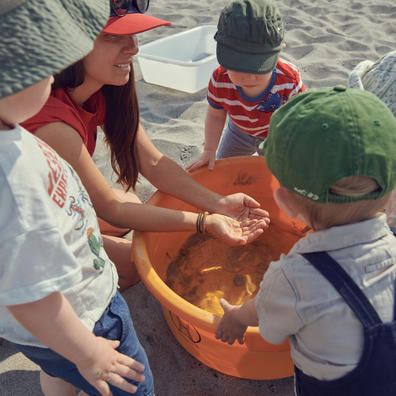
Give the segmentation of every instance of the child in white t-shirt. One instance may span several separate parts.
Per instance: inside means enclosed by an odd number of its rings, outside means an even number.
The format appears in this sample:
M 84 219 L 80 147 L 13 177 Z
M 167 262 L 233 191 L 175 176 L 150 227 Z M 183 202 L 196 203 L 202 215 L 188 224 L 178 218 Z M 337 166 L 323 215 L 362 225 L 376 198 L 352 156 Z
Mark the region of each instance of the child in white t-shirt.
M 0 47 L 0 198 L 2 205 L 0 216 L 0 251 L 3 258 L 0 267 L 0 327 L 2 336 L 12 342 L 28 357 L 42 367 L 41 382 L 44 395 L 75 394 L 74 385 L 91 394 L 108 394 L 110 388 L 114 394 L 153 394 L 152 378 L 146 355 L 135 334 L 126 303 L 117 291 L 117 271 L 105 253 L 102 245 L 96 216 L 89 198 L 72 168 L 44 143 L 20 127 L 18 123 L 35 114 L 44 104 L 48 97 L 53 79 L 51 74 L 79 59 L 92 49 L 93 41 L 107 20 L 109 9 L 108 0 L 89 2 L 82 7 L 80 1 L 47 0 L 43 1 L 13 2 L 3 3 L 0 12 L 2 41 Z M 118 315 L 118 320 L 110 321 L 111 315 Z M 120 320 L 126 324 L 122 330 Z

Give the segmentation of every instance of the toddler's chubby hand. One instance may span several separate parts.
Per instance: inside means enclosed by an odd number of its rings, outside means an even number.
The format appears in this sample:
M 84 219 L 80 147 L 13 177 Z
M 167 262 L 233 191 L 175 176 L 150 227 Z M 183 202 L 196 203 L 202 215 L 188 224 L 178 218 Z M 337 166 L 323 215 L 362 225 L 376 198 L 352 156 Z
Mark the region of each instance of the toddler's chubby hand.
M 109 383 L 129 393 L 136 393 L 137 387 L 126 380 L 126 378 L 139 382 L 142 382 L 146 379 L 142 373 L 145 369 L 144 365 L 125 355 L 120 353 L 116 349 L 120 343 L 119 341 L 108 340 L 101 337 L 96 337 L 95 347 L 90 358 L 76 363 L 78 369 L 82 376 L 93 386 L 97 389 L 102 396 L 111 396 L 112 394 L 109 387 Z
M 223 342 L 226 342 L 231 345 L 238 339 L 239 344 L 244 344 L 244 336 L 248 326 L 241 323 L 238 319 L 238 310 L 241 306 L 235 306 L 228 303 L 225 299 L 221 299 L 220 303 L 224 311 L 224 314 L 217 328 L 215 337 Z
M 191 163 L 186 169 L 187 171 L 191 171 L 198 168 L 203 166 L 208 163 L 208 169 L 213 171 L 216 158 L 216 153 L 215 149 L 214 151 L 205 150 L 201 155 L 199 159 Z
M 266 223 L 260 220 L 254 219 L 246 219 L 239 221 L 224 215 L 217 214 L 207 215 L 206 224 L 206 230 L 208 233 L 230 245 L 244 245 L 253 241 L 263 233 L 263 229 L 267 227 Z

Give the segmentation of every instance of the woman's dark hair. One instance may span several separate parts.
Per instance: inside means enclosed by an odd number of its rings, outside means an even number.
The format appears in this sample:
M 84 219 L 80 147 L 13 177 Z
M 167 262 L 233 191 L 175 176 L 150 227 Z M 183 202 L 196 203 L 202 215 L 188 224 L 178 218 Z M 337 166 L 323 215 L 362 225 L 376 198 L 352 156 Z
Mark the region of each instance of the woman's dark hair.
M 136 91 L 133 65 L 131 63 L 131 68 L 130 77 L 128 83 L 122 86 L 105 85 L 101 89 L 106 101 L 106 115 L 104 125 L 104 131 L 106 142 L 110 148 L 111 154 L 111 165 L 113 170 L 117 176 L 117 182 L 121 184 L 126 190 L 134 189 L 138 178 L 139 166 L 137 159 L 135 143 L 139 122 L 139 109 Z M 64 88 L 62 89 L 75 88 L 83 83 L 85 70 L 81 60 L 54 76 L 55 81 L 51 89 Z

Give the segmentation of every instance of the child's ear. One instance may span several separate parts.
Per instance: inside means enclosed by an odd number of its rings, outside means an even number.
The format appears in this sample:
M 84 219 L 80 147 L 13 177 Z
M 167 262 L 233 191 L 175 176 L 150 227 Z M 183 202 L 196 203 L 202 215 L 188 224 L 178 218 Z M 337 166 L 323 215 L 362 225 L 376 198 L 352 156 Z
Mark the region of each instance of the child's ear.
M 292 218 L 297 218 L 299 214 L 299 212 L 297 209 L 296 205 L 296 201 L 294 200 L 291 192 L 285 188 L 281 186 L 274 192 L 274 198 L 278 206 L 283 210 Z

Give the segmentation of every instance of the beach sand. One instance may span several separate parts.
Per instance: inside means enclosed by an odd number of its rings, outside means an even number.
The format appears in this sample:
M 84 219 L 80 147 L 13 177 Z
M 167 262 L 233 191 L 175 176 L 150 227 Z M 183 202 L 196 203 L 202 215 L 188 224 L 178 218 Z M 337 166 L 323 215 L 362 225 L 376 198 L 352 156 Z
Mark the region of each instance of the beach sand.
M 373 60 L 394 49 L 396 7 L 391 0 L 362 1 L 322 0 L 284 0 L 277 3 L 283 17 L 286 33 L 285 41 L 287 46 L 282 56 L 300 68 L 305 86 L 309 89 L 339 84 L 346 84 L 349 71 L 360 61 L 366 59 Z M 157 396 L 238 396 L 246 395 L 293 396 L 293 378 L 269 381 L 255 381 L 230 377 L 219 373 L 205 366 L 187 353 L 176 341 L 165 323 L 160 306 L 141 282 L 123 293 L 130 307 L 136 330 L 148 354 L 154 377 Z M 136 64 L 137 87 L 140 103 L 141 121 L 150 138 L 161 151 L 184 167 L 201 154 L 203 144 L 203 125 L 207 106 L 204 89 L 195 94 L 189 94 L 145 83 L 141 78 L 141 74 Z M 172 21 L 172 27 L 162 27 L 138 35 L 141 44 L 201 25 L 216 24 L 221 8 L 226 4 L 224 0 L 187 1 L 183 0 L 152 0 L 149 14 Z M 38 369 L 5 341 L 0 347 L 0 396 L 41 396 Z M 107 151 L 100 138 L 94 159 L 107 178 L 112 181 L 112 174 Z M 136 191 L 142 200 L 147 200 L 154 190 L 143 178 Z

